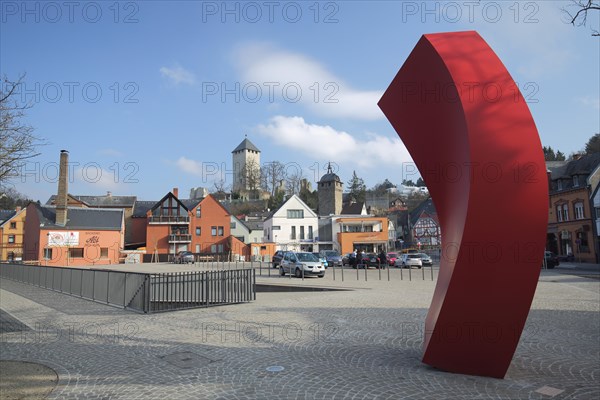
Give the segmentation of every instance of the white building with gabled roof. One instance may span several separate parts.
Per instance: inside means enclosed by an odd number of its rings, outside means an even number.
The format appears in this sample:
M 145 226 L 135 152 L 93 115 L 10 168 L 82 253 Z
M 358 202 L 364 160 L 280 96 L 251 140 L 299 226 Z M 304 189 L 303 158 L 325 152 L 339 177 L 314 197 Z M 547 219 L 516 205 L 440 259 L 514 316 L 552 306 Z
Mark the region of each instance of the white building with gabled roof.
M 296 195 L 292 195 L 280 208 L 271 213 L 263 223 L 263 242 L 275 242 L 277 250 L 306 251 L 312 252 L 318 250 L 317 246 L 318 226 L 318 215 Z

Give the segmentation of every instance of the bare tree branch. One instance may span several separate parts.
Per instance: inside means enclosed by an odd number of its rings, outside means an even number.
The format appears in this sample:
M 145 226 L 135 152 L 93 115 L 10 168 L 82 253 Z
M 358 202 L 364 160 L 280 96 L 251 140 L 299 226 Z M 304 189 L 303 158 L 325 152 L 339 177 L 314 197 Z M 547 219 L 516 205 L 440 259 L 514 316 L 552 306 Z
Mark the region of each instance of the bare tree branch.
M 572 0 L 570 7 L 575 10 L 570 11 L 565 8 L 564 7 L 562 11 L 568 16 L 568 22 L 574 26 L 586 26 L 589 12 L 594 11 L 600 11 L 600 2 L 597 0 Z M 600 36 L 600 32 L 596 29 L 592 29 L 592 36 Z
M 31 108 L 31 104 L 23 104 L 19 101 L 18 94 L 20 93 L 19 86 L 23 84 L 24 74 L 15 82 L 10 80 L 5 76 L 0 87 L 0 187 L 2 187 L 11 179 L 20 175 L 22 168 L 26 161 L 41 154 L 36 151 L 36 147 L 43 144 L 45 142 L 33 134 L 34 128 L 22 121 L 25 118 L 27 109 Z

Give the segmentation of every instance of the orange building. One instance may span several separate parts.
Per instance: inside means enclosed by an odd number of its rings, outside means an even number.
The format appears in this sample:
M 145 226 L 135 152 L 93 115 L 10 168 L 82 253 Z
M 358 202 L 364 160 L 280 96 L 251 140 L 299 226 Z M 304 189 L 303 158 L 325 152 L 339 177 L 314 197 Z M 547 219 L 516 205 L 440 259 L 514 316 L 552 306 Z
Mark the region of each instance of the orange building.
M 30 203 L 27 208 L 27 217 L 25 223 L 24 246 L 24 260 L 42 265 L 57 266 L 77 266 L 119 264 L 124 242 L 124 219 L 122 210 L 75 208 L 66 208 L 67 224 L 57 224 L 56 218 L 57 208 L 40 206 L 35 203 Z
M 236 250 L 237 254 L 244 254 L 240 247 L 232 248 L 232 242 L 230 236 L 230 214 L 211 194 L 201 199 L 179 199 L 176 187 L 146 211 L 146 250 L 145 261 L 170 261 L 175 254 L 180 251 L 190 251 L 199 256 L 230 257 L 233 250 Z M 134 208 L 134 219 L 139 220 L 139 210 L 135 211 L 137 204 Z M 134 221 L 134 226 L 140 228 L 140 222 Z
M 22 260 L 23 254 L 23 241 L 24 227 L 26 215 L 26 210 L 18 206 L 15 210 L 0 210 L 0 261 L 18 261 Z
M 339 244 L 340 253 L 344 254 L 353 252 L 356 249 L 362 250 L 366 252 L 377 252 L 383 249 L 387 248 L 388 238 L 388 221 L 387 217 L 357 216 L 359 217 L 341 217 L 335 218 L 334 226 L 337 231 L 337 241 Z

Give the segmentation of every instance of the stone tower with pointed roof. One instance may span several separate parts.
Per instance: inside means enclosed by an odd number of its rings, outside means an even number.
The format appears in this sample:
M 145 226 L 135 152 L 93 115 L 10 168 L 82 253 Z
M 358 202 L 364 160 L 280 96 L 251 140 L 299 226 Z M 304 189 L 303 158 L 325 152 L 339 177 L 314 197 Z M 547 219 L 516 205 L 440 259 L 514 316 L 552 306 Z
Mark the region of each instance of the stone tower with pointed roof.
M 327 173 L 323 175 L 318 183 L 318 210 L 320 216 L 327 216 L 331 214 L 340 215 L 342 208 L 342 202 L 343 184 L 337 174 L 333 173 L 330 162 L 329 162 Z
M 253 184 L 259 187 L 260 165 L 260 150 L 246 137 L 232 152 L 233 178 L 232 191 L 238 193 L 252 190 Z

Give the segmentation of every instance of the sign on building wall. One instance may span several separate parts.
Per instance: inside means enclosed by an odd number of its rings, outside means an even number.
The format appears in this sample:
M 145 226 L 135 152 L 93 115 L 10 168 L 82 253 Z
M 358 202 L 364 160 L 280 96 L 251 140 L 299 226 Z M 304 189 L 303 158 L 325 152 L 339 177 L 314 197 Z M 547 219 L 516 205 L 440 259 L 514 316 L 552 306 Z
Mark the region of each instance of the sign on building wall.
M 62 231 L 58 232 L 49 232 L 48 237 L 48 246 L 74 246 L 79 245 L 79 232 L 67 231 Z

